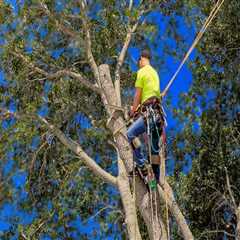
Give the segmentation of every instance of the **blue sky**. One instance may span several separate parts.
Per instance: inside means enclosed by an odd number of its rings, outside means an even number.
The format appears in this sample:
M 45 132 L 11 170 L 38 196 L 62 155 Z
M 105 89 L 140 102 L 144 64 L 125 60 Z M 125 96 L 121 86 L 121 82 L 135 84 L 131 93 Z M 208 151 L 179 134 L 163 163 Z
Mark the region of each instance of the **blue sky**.
M 27 178 L 26 172 L 22 171 L 17 171 L 10 179 L 11 184 L 16 200 L 12 203 L 4 203 L 0 208 L 0 235 L 11 228 L 10 220 L 14 217 L 19 218 L 19 223 L 28 224 L 36 218 L 37 218 L 37 213 L 34 209 L 30 212 L 22 211 L 19 206 L 21 199 L 27 198 L 28 194 L 25 190 L 25 186 Z M 159 26 L 159 43 L 157 49 L 150 49 L 153 51 L 157 51 L 159 58 L 164 57 L 164 64 L 158 69 L 162 91 L 176 70 L 180 62 L 170 55 L 163 55 L 163 49 L 166 42 L 173 51 L 176 47 L 176 44 L 173 39 L 166 39 L 164 43 L 161 38 L 161 36 L 166 30 L 168 18 L 164 17 L 157 13 L 155 13 L 148 17 Z M 170 89 L 169 93 L 172 97 L 172 105 L 176 107 L 178 103 L 180 93 L 187 92 L 192 82 L 192 75 L 186 64 L 181 71 Z M 195 35 L 195 31 L 194 26 L 187 26 L 183 18 L 176 16 L 180 26 L 178 30 L 186 44 L 189 48 Z M 75 236 L 77 240 L 78 232 L 87 233 L 95 227 L 99 232 L 99 224 L 91 220 L 88 225 L 83 225 L 80 216 L 78 216 L 75 221 L 71 223 L 77 229 L 74 236 Z M 38 114 L 45 117 L 49 114 L 48 103 L 48 94 L 51 89 L 51 83 L 46 82 L 44 86 L 44 91 L 42 96 L 43 104 L 38 110 Z M 8 152 L 7 161 L 3 168 L 4 172 L 4 175 L 9 175 L 15 164 L 14 159 L 14 152 Z M 80 123 L 84 127 L 91 127 L 90 123 L 81 115 L 77 113 L 74 119 L 75 123 Z M 6 1 L 12 5 L 14 14 L 17 15 L 21 6 L 24 1 L 19 1 L 19 5 L 16 0 L 8 0 Z M 58 59 L 66 50 L 62 48 L 50 51 L 49 53 L 54 59 Z M 34 40 L 34 36 L 30 31 L 28 39 L 28 45 L 24 47 L 29 54 L 32 52 L 32 41 Z M 4 72 L 0 69 L 0 86 L 7 88 L 8 84 Z M 169 109 L 167 109 L 169 128 L 175 127 L 176 123 L 171 114 Z M 137 59 L 139 54 L 138 50 L 130 46 L 129 51 L 133 58 Z M 36 149 L 39 144 L 40 140 L 38 136 L 33 138 L 31 149 Z M 46 28 L 42 27 L 39 30 L 40 38 L 44 38 L 48 33 Z M 65 7 L 60 1 L 56 1 L 56 11 L 61 11 Z M 16 111 L 17 104 L 13 99 L 9 106 L 11 111 Z M 187 159 L 185 170 L 187 173 L 191 168 L 191 160 Z M 168 168 L 170 174 L 174 168 L 174 162 L 170 160 Z M 3 121 L 2 123 L 5 128 L 15 122 L 11 122 Z M 47 235 L 43 235 L 41 239 L 52 239 Z M 73 9 L 73 13 L 79 14 L 79 9 Z M 194 52 L 190 59 L 193 59 L 197 52 Z M 133 69 L 137 71 L 136 66 L 132 65 Z M 16 236 L 11 239 L 18 239 L 18 234 Z M 4 41 L 4 39 L 0 37 L 0 41 Z

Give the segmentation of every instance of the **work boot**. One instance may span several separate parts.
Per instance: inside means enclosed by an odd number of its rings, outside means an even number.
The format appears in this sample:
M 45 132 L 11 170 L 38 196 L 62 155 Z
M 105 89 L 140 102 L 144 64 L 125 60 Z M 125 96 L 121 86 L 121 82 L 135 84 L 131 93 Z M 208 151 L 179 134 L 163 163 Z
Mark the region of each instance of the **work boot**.
M 145 164 L 141 166 L 137 166 L 137 171 L 142 179 L 144 180 L 145 184 L 147 184 L 148 180 L 148 166 L 149 165 Z

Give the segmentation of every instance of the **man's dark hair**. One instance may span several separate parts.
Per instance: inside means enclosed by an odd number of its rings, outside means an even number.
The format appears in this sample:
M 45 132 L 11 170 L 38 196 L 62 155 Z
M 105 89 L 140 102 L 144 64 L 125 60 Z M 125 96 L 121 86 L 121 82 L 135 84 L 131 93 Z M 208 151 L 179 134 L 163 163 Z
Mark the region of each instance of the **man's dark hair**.
M 141 51 L 141 53 L 140 57 L 142 57 L 146 58 L 150 60 L 151 59 L 151 55 L 149 50 L 145 49 Z

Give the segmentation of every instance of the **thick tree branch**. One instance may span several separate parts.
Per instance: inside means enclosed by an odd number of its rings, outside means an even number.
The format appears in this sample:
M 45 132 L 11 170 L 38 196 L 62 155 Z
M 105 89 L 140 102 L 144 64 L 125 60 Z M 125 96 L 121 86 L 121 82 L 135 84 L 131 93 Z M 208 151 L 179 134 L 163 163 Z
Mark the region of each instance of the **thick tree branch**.
M 121 102 L 120 81 L 120 71 L 125 58 L 126 54 L 128 48 L 133 34 L 137 28 L 139 22 L 137 21 L 132 28 L 129 28 L 129 30 L 125 39 L 125 40 L 124 44 L 117 61 L 117 64 L 115 72 L 115 87 L 117 98 L 118 105 L 121 106 Z
M 175 219 L 180 230 L 185 240 L 192 240 L 194 239 L 192 234 L 184 217 L 175 200 L 173 192 L 170 186 L 165 179 L 165 182 L 164 189 L 160 186 L 158 184 L 158 191 L 159 195 L 162 200 L 167 202 L 169 209 Z
M 133 0 L 129 0 L 129 11 L 133 10 L 132 9 L 133 4 Z
M 59 78 L 64 76 L 68 76 L 73 78 L 74 79 L 78 80 L 81 84 L 99 94 L 103 93 L 102 92 L 100 88 L 94 85 L 87 80 L 79 73 L 74 72 L 68 69 L 60 70 L 54 73 L 48 73 L 44 70 L 40 68 L 26 58 L 22 53 L 16 52 L 12 52 L 13 55 L 19 58 L 28 66 L 37 72 L 45 76 L 45 78 L 50 79 L 50 80 L 53 79 Z
M 107 182 L 115 186 L 117 186 L 117 178 L 113 176 L 100 167 L 93 159 L 86 154 L 79 144 L 70 139 L 66 137 L 64 133 L 53 125 L 49 123 L 46 119 L 41 117 L 42 116 L 37 116 L 32 114 L 28 114 L 12 112 L 6 109 L 0 108 L 0 115 L 4 116 L 4 118 L 8 118 L 12 116 L 13 116 L 17 119 L 27 118 L 36 119 L 40 120 L 40 121 L 46 125 L 49 130 L 51 130 L 62 143 L 71 150 L 82 159 L 85 163 L 96 175 L 100 177 Z
M 79 144 L 70 139 L 67 138 L 64 133 L 57 128 L 53 125 L 51 124 L 45 119 L 39 116 L 38 117 L 48 128 L 48 129 L 52 131 L 62 143 L 76 154 L 82 159 L 83 159 L 85 163 L 96 175 L 100 177 L 105 181 L 111 184 L 116 186 L 117 185 L 117 181 L 116 177 L 113 176 L 100 167 L 95 161 L 86 154 Z
M 236 239 L 240 239 L 240 204 L 237 209 L 236 208 L 235 213 L 237 217 L 237 223 L 236 234 L 236 236 L 237 234 Z
M 232 202 L 234 208 L 237 209 L 237 205 L 232 191 L 230 182 L 227 170 L 226 166 L 225 168 L 226 178 L 228 193 L 229 191 L 230 198 Z
M 86 7 L 85 2 L 84 0 L 80 0 L 80 7 L 82 16 L 83 26 L 85 32 L 86 38 L 86 47 L 87 57 L 92 70 L 94 74 L 96 80 L 100 87 L 100 81 L 98 67 L 92 53 L 91 40 L 90 32 L 86 14 Z
M 124 44 L 118 58 L 115 73 L 115 89 L 117 97 L 117 102 L 120 107 L 121 105 L 121 96 L 120 77 L 120 71 L 126 55 L 129 45 L 131 41 L 132 35 L 136 30 L 139 24 L 140 19 L 142 15 L 143 15 L 145 11 L 144 10 L 140 10 L 140 12 L 135 24 L 132 27 L 128 26 L 128 31 L 125 40 Z M 130 1 L 129 6 L 129 10 L 131 10 L 132 6 L 132 1 Z
M 119 158 L 118 160 L 118 164 L 119 174 L 117 179 L 118 185 L 118 189 L 119 189 L 124 208 L 124 211 L 126 216 L 126 220 L 129 237 L 130 239 L 134 239 L 139 240 L 141 239 L 137 217 L 137 214 L 134 200 L 130 190 L 129 180 L 127 174 L 123 161 Z
M 95 79 L 99 86 L 100 88 L 100 85 L 98 67 L 92 53 L 91 46 L 91 38 L 88 24 L 87 20 L 86 11 L 86 7 L 84 2 L 85 1 L 79 0 L 80 4 L 81 12 L 82 16 L 81 19 L 83 23 L 83 27 L 86 37 L 86 48 L 87 58 L 90 66 L 94 74 Z M 68 27 L 64 25 L 55 18 L 54 17 L 54 15 L 48 8 L 44 3 L 40 2 L 41 9 L 50 17 L 53 17 L 54 19 L 57 27 L 62 33 L 66 34 L 72 38 L 78 39 L 79 37 L 79 33 L 78 33 L 69 27 Z

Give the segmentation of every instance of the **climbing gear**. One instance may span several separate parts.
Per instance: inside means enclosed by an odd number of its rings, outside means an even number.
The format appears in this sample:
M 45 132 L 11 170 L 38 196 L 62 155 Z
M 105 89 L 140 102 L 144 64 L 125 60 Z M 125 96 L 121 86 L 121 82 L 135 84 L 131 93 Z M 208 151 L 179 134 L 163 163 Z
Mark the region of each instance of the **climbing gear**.
M 160 103 L 160 99 L 156 98 L 157 97 L 153 97 L 145 101 L 139 109 L 139 113 L 143 116 L 146 127 L 146 131 L 148 139 L 147 143 L 148 147 L 148 165 L 147 169 L 151 169 L 152 170 L 148 170 L 150 177 L 153 172 L 151 164 L 159 164 L 160 162 L 159 152 L 161 147 L 162 147 L 162 143 L 160 144 L 159 149 L 155 149 L 153 142 L 152 132 L 155 130 L 157 134 L 158 140 L 159 138 L 158 144 L 160 143 L 161 139 L 161 135 L 163 131 L 163 128 L 166 124 L 166 115 Z M 140 176 L 145 182 L 148 186 L 149 180 L 146 180 L 144 174 L 142 174 L 142 170 L 139 167 L 138 172 Z M 138 142 L 137 147 L 140 143 L 139 139 L 137 140 L 132 142 L 132 148 L 136 147 L 136 142 Z M 156 153 L 154 155 L 152 151 Z M 147 178 L 151 180 L 151 177 Z
M 128 176 L 132 178 L 133 189 L 132 187 L 134 202 L 135 200 L 135 189 L 136 189 L 135 185 L 136 181 L 135 179 L 137 174 L 141 178 L 146 185 L 149 193 L 149 197 L 151 216 L 151 221 L 153 226 L 154 232 L 154 236 L 157 236 L 156 229 L 156 225 L 159 221 L 158 218 L 159 212 L 157 204 L 157 186 L 159 179 L 158 175 L 153 171 L 152 164 L 156 163 L 158 159 L 158 165 L 160 161 L 159 156 L 155 156 L 152 154 L 152 150 L 159 154 L 160 149 L 153 146 L 153 138 L 152 133 L 155 129 L 155 131 L 159 140 L 157 144 L 160 148 L 162 146 L 162 142 L 159 146 L 161 136 L 163 132 L 163 128 L 167 125 L 166 120 L 166 115 L 163 108 L 162 108 L 160 99 L 156 97 L 152 97 L 144 102 L 138 109 L 138 113 L 133 116 L 136 118 L 142 116 L 144 120 L 146 128 L 147 138 L 147 149 L 148 161 L 145 165 L 141 166 L 135 166 L 135 161 L 133 161 L 133 165 L 132 172 L 130 172 Z M 135 138 L 131 143 L 133 149 L 139 147 L 139 140 Z M 116 130 L 115 134 L 119 132 L 125 125 Z M 155 161 L 152 161 L 152 155 Z M 131 123 L 129 120 L 127 124 Z M 137 119 L 132 119 L 133 121 Z
M 149 184 L 150 198 L 151 215 L 154 232 L 154 236 L 156 234 L 155 231 L 154 216 L 157 223 L 158 218 L 157 203 L 156 197 L 157 193 L 156 191 L 157 187 L 156 188 L 157 185 L 154 173 L 153 172 L 152 168 L 149 168 L 148 175 Z M 147 132 L 148 142 L 148 152 L 149 160 L 150 164 L 152 164 L 151 155 L 152 144 L 151 137 L 151 125 L 156 123 L 152 121 L 156 121 L 155 110 L 154 112 L 152 104 L 145 104 L 146 112 L 145 110 Z M 154 215 L 155 212 L 155 217 Z
M 151 216 L 151 221 L 153 225 L 154 234 L 156 237 L 156 226 L 154 225 L 158 223 L 158 218 L 159 212 L 157 204 L 157 186 L 159 178 L 155 171 L 153 170 L 152 166 L 157 163 L 158 164 L 160 163 L 160 159 L 159 155 L 153 154 L 152 151 L 158 154 L 162 145 L 161 136 L 163 132 L 163 128 L 167 125 L 166 120 L 166 115 L 161 105 L 160 98 L 152 97 L 143 103 L 139 109 L 138 107 L 138 117 L 141 116 L 143 117 L 145 123 L 147 136 L 147 150 L 148 160 L 143 167 L 138 166 L 134 167 L 133 166 L 133 170 L 130 174 L 131 177 L 133 177 L 133 194 L 135 194 L 135 180 L 136 174 L 141 178 L 146 185 L 149 192 L 149 197 Z M 158 143 L 159 149 L 155 149 L 153 142 L 153 138 L 152 134 L 154 130 L 159 140 Z M 136 144 L 133 140 L 131 144 L 133 148 L 136 148 Z

